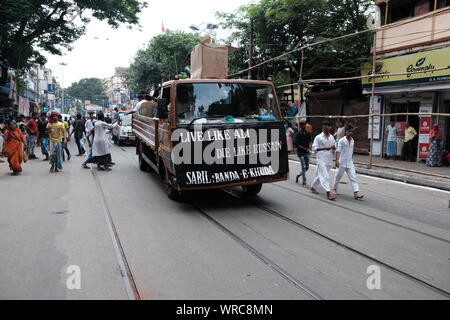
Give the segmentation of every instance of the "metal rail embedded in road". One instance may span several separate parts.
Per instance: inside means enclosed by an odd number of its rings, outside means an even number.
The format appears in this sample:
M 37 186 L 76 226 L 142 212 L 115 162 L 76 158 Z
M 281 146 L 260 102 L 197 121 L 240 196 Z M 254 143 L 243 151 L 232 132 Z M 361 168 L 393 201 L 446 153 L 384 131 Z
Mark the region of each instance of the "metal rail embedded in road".
M 372 261 L 387 268 L 388 269 L 409 279 L 442 295 L 446 297 L 446 298 L 450 298 L 450 293 L 444 290 L 414 276 L 391 265 L 373 257 L 343 243 L 328 236 L 305 225 L 281 214 L 271 209 L 264 206 L 260 205 L 249 199 L 241 197 L 235 194 L 231 191 L 222 190 L 227 194 L 235 198 L 245 201 L 266 212 L 274 216 L 286 221 L 291 224 L 295 226 L 306 230 L 312 233 L 336 244 L 348 250 Z
M 264 255 L 241 238 L 223 225 L 200 208 L 191 202 L 190 205 L 194 208 L 207 219 L 237 242 L 243 247 L 249 251 L 269 267 L 278 273 L 296 286 L 310 297 L 315 300 L 323 300 L 323 298 L 319 295 L 310 289 L 304 284 L 274 262 Z
M 124 284 L 127 294 L 129 300 L 141 300 L 140 295 L 135 282 L 130 268 L 122 245 L 116 229 L 115 225 L 108 207 L 104 193 L 99 179 L 96 170 L 91 170 L 93 177 L 95 181 L 97 190 L 100 196 L 101 201 L 103 209 L 104 216 L 106 221 L 111 240 L 113 245 L 119 268 Z

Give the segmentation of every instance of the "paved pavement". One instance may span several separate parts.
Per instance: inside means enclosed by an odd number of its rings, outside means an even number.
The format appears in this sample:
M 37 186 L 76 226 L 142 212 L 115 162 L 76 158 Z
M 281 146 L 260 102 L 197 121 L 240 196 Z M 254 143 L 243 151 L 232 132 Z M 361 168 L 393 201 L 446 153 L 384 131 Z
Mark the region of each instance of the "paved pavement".
M 366 196 L 364 201 L 353 201 L 349 184 L 344 179 L 337 202 L 328 202 L 323 195 L 315 195 L 295 184 L 294 177 L 300 166 L 295 161 L 291 162 L 291 180 L 275 184 L 265 185 L 260 195 L 251 199 L 243 197 L 240 190 L 199 192 L 189 193 L 187 202 L 175 203 L 168 199 L 163 186 L 156 174 L 139 172 L 134 149 L 113 147 L 113 157 L 118 166 L 111 172 L 99 172 L 80 169 L 82 159 L 76 158 L 65 164 L 64 173 L 48 174 L 48 164 L 41 161 L 28 162 L 20 176 L 14 177 L 10 175 L 5 164 L 0 164 L 1 203 L 0 230 L 2 237 L 0 244 L 0 299 L 128 299 L 127 281 L 118 263 L 124 260 L 129 267 L 131 281 L 142 299 L 311 299 L 315 296 L 325 299 L 448 299 L 450 290 L 450 227 L 449 192 L 366 176 L 358 176 L 362 191 Z M 66 271 L 72 264 L 81 268 L 81 290 L 69 290 L 66 284 L 70 276 Z M 380 267 L 382 288 L 370 291 L 367 284 L 370 266 Z M 119 254 L 112 240 L 119 240 L 123 255 Z M 113 223 L 115 233 L 108 227 L 108 221 Z M 313 167 L 308 176 L 310 181 L 314 172 Z
M 368 169 L 369 157 L 365 155 L 354 155 L 354 160 L 357 171 L 357 173 L 411 184 L 435 188 L 443 190 L 450 191 L 450 167 L 428 167 L 423 163 L 387 160 L 377 157 L 373 157 L 373 165 L 372 169 Z M 296 154 L 290 154 L 290 160 L 298 161 Z M 315 164 L 315 157 L 312 158 L 312 163 Z

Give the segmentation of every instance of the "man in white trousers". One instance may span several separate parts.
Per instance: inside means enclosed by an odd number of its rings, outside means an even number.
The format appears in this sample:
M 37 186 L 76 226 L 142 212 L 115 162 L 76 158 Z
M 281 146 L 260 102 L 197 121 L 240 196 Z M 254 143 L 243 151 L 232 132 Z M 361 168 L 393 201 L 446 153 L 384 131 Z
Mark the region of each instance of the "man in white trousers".
M 319 194 L 317 189 L 320 185 L 326 191 L 328 200 L 335 201 L 337 197 L 331 193 L 331 190 L 329 178 L 329 172 L 331 171 L 333 164 L 333 152 L 336 148 L 336 142 L 334 138 L 330 133 L 331 129 L 331 125 L 327 120 L 322 123 L 323 132 L 315 138 L 312 149 L 316 154 L 317 166 L 316 174 L 311 186 L 311 192 L 315 194 Z
M 353 153 L 355 142 L 353 136 L 354 131 L 353 127 L 348 125 L 345 130 L 345 137 L 338 141 L 338 146 L 336 152 L 336 161 L 337 173 L 334 184 L 334 193 L 337 194 L 338 187 L 341 180 L 345 173 L 346 173 L 351 183 L 354 194 L 355 199 L 358 200 L 364 198 L 364 196 L 359 194 L 359 186 L 357 182 L 356 176 L 356 172 L 353 161 Z

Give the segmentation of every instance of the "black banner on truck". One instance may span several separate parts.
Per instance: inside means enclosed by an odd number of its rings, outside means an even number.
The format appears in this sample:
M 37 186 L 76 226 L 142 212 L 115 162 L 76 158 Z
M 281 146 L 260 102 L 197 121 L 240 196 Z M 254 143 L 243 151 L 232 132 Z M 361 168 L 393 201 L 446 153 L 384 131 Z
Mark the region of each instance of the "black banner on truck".
M 285 131 L 283 123 L 279 122 L 258 122 L 258 123 L 208 127 L 197 125 L 187 128 L 176 129 L 172 134 L 172 139 L 174 147 L 171 158 L 172 164 L 176 174 L 178 185 L 183 188 L 193 188 L 233 184 L 265 182 L 281 178 L 288 173 L 288 155 Z

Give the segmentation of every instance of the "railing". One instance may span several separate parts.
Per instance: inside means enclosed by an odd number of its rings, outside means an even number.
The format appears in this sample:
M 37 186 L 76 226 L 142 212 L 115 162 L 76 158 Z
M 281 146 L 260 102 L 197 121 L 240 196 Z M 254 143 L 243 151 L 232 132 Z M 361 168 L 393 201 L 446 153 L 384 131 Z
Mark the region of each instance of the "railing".
M 407 49 L 415 47 L 424 46 L 446 41 L 450 41 L 450 11 L 446 8 L 426 13 L 426 17 L 419 20 L 389 28 L 383 29 L 377 32 L 377 52 L 378 54 Z M 402 22 L 417 19 L 416 17 L 408 19 L 400 21 Z

